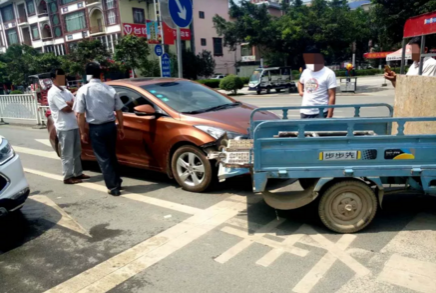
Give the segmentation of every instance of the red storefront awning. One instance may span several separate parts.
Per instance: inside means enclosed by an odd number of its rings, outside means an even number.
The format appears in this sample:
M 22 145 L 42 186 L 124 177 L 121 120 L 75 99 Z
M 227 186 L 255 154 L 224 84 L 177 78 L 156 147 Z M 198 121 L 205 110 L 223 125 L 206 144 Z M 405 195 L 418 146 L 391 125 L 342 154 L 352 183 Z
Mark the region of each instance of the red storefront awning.
M 436 12 L 431 12 L 411 18 L 407 20 L 404 28 L 403 37 L 405 38 L 409 38 L 423 35 L 436 34 Z
M 383 59 L 387 57 L 387 55 L 392 53 L 392 51 L 388 52 L 380 52 L 366 53 L 362 56 L 366 59 Z

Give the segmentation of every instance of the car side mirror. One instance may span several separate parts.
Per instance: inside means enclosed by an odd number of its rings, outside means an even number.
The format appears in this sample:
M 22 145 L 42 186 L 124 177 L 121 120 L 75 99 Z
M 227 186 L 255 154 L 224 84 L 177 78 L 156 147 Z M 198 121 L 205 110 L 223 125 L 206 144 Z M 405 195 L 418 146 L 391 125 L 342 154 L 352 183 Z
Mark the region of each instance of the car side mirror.
M 134 109 L 134 113 L 138 116 L 152 116 L 156 115 L 156 112 L 154 108 L 150 105 L 139 105 L 141 106 L 136 106 Z

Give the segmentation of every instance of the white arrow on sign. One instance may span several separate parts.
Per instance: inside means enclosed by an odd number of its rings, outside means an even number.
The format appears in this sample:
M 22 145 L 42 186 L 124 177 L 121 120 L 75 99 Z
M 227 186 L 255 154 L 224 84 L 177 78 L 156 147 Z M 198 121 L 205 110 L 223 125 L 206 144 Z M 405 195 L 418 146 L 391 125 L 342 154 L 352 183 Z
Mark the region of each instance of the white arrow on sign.
M 186 20 L 187 15 L 187 11 L 185 7 L 180 3 L 180 0 L 176 0 L 177 5 L 179 9 L 179 10 L 178 14 L 181 19 Z

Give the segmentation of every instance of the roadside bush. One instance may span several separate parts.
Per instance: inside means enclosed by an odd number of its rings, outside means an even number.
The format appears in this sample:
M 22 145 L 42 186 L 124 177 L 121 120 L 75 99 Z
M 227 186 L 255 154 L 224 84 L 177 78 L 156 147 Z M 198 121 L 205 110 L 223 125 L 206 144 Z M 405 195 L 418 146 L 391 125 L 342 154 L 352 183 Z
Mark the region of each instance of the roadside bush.
M 244 85 L 248 85 L 250 78 L 248 77 L 240 77 L 242 81 L 244 84 Z
M 23 93 L 23 91 L 19 90 L 14 90 L 9 93 L 12 95 L 24 94 Z
M 244 84 L 243 80 L 239 77 L 235 75 L 230 75 L 221 80 L 220 84 L 220 88 L 227 91 L 234 91 L 232 92 L 236 95 L 238 90 L 243 88 Z
M 220 84 L 220 81 L 222 80 L 216 79 L 205 79 L 201 80 L 198 80 L 196 81 L 207 86 L 211 88 L 219 88 Z

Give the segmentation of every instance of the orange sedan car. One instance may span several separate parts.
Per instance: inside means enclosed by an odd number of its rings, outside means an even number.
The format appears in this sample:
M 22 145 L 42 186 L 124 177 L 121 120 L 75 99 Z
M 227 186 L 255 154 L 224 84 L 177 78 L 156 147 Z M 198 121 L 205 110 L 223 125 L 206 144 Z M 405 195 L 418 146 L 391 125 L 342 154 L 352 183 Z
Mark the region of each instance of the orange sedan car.
M 120 164 L 166 173 L 177 181 L 183 189 L 194 192 L 204 192 L 216 178 L 216 163 L 207 158 L 209 153 L 217 151 L 218 140 L 226 134 L 230 138 L 242 137 L 247 136 L 250 116 L 255 107 L 234 100 L 227 96 L 195 82 L 181 79 L 155 78 L 139 78 L 113 81 L 106 83 L 115 89 L 123 103 L 125 139 L 117 141 L 117 154 Z M 59 153 L 58 141 L 54 124 L 49 116 L 47 126 L 53 148 Z M 91 145 L 82 143 L 82 161 L 96 161 Z M 275 114 L 268 112 L 260 112 L 255 115 L 255 120 L 270 120 L 279 119 Z

